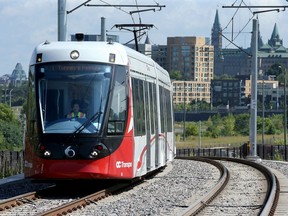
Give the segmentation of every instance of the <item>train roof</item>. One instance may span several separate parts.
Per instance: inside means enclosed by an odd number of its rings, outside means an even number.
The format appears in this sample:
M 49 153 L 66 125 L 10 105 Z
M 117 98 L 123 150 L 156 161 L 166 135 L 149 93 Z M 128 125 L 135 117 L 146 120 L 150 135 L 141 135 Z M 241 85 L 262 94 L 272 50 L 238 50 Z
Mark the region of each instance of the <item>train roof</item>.
M 95 41 L 65 41 L 47 42 L 47 41 L 38 45 L 35 49 L 32 56 L 30 61 L 30 65 L 37 64 L 37 55 L 41 54 L 41 63 L 49 62 L 70 61 L 94 62 L 111 63 L 119 65 L 127 65 L 130 63 L 129 58 L 132 58 L 156 68 L 158 76 L 162 77 L 161 80 L 165 79 L 165 83 L 170 81 L 168 72 L 158 65 L 153 59 L 142 54 L 130 48 L 119 43 L 115 43 Z M 79 56 L 75 61 L 70 56 L 71 52 L 75 50 L 79 51 Z M 113 63 L 110 59 L 111 55 L 115 56 Z
M 123 45 L 117 43 L 97 42 L 85 42 L 87 41 L 75 42 L 47 42 L 39 44 L 35 49 L 31 58 L 30 65 L 36 64 L 37 60 L 37 54 L 42 54 L 42 63 L 48 62 L 67 61 L 75 61 L 70 56 L 71 52 L 75 50 L 79 51 L 79 56 L 76 61 L 91 61 L 99 62 L 110 63 L 109 58 L 110 54 L 115 54 L 115 59 L 114 64 L 124 65 L 128 65 L 128 60 L 127 55 L 125 49 Z

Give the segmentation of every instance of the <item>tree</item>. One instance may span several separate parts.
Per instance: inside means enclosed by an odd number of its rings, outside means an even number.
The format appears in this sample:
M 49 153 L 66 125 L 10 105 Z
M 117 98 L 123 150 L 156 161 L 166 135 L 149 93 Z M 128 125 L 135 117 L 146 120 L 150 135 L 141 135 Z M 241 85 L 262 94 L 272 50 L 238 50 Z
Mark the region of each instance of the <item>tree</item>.
M 250 114 L 240 114 L 235 116 L 235 130 L 238 134 L 245 135 L 249 135 L 249 126 Z
M 11 108 L 6 104 L 0 103 L 0 120 L 8 122 L 14 121 L 15 120 L 15 116 Z
M 197 136 L 199 132 L 199 130 L 196 122 L 191 122 L 187 123 L 185 134 L 187 136 L 185 137 L 190 136 Z
M 211 121 L 208 127 L 207 128 L 208 133 L 211 137 L 216 138 L 220 136 L 221 134 L 221 127 L 222 123 L 221 122 L 221 118 L 220 114 L 218 114 L 214 116 L 211 119 Z M 212 125 L 211 123 L 212 121 Z
M 23 141 L 22 137 L 23 137 L 21 130 L 21 126 L 18 122 L 18 124 L 11 122 L 6 122 L 2 120 L 0 120 L 0 149 L 5 150 L 15 150 L 22 149 L 23 147 Z
M 21 123 L 17 120 L 11 108 L 6 104 L 0 103 L 0 149 L 3 150 L 16 150 L 21 149 L 23 148 L 22 143 L 23 139 L 22 138 L 23 136 Z
M 173 80 L 181 80 L 182 77 L 180 71 L 173 71 L 171 72 L 170 73 L 170 78 Z
M 228 116 L 224 118 L 223 125 L 222 135 L 227 136 L 231 136 L 235 135 L 235 118 L 232 113 L 231 115 L 230 112 Z
M 281 65 L 282 64 L 276 63 L 270 66 L 270 68 L 266 71 L 266 75 L 275 75 L 276 77 L 280 75 L 282 72 L 282 67 L 285 67 Z

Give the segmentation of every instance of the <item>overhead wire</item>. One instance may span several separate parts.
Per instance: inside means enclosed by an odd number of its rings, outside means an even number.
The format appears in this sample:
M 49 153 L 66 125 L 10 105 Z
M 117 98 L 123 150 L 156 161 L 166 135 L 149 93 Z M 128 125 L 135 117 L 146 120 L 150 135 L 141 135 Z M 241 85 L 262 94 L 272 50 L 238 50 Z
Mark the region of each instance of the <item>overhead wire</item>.
M 232 29 L 232 39 L 230 40 L 226 37 L 224 37 L 224 35 L 221 36 L 230 42 L 224 47 L 226 48 L 232 44 L 238 48 L 239 48 L 234 42 L 247 26 L 251 21 L 254 17 L 254 15 L 250 8 L 249 9 L 252 14 L 252 17 L 250 17 L 246 24 L 244 26 L 237 34 L 235 37 L 233 36 L 234 32 L 233 26 Z M 236 16 L 239 10 L 241 5 L 244 4 L 246 6 L 248 5 L 243 1 L 245 0 L 241 0 L 241 1 L 235 12 L 232 17 L 228 23 L 222 31 L 223 31 L 228 28 L 228 27 L 232 21 L 232 25 L 234 21 L 234 19 Z M 238 1 L 236 0 L 232 5 L 236 5 L 234 4 Z M 242 51 L 243 51 L 242 47 L 241 50 Z
M 101 2 L 105 4 L 115 8 L 129 15 L 130 15 L 130 13 L 124 10 L 120 7 L 114 6 L 113 5 L 109 3 L 104 1 L 105 0 L 98 0 Z
M 140 12 L 136 13 L 138 14 L 139 22 L 140 25 L 142 22 Z M 138 4 L 137 0 L 135 0 L 136 8 L 139 12 L 139 10 Z M 140 38 L 141 32 L 139 27 L 139 31 L 138 38 L 139 36 L 138 41 L 138 42 L 142 39 Z M 132 17 L 132 14 L 131 15 Z
M 101 2 L 105 4 L 115 8 L 129 15 L 130 16 L 133 23 L 134 24 L 136 24 L 135 20 L 133 16 L 133 13 L 129 12 L 128 12 L 124 10 L 120 7 L 115 6 L 103 0 L 98 0 Z M 139 24 L 143 23 L 142 22 L 142 19 L 140 13 L 141 12 L 137 12 L 139 20 Z M 139 9 L 138 4 L 138 0 L 135 0 L 135 5 L 137 9 L 138 11 Z M 141 34 L 140 30 L 139 32 L 139 41 L 140 41 L 144 34 Z M 154 0 L 153 0 L 158 6 L 160 4 L 158 3 Z
M 250 11 L 253 15 L 247 22 L 244 26 L 233 39 L 233 40 L 231 40 L 225 36 L 219 31 L 218 34 L 220 35 L 230 43 L 224 47 L 225 50 L 229 45 L 233 44 L 240 52 L 243 52 L 249 56 L 252 54 L 247 53 L 244 49 L 240 47 L 236 44 L 235 44 L 234 40 L 237 39 L 237 38 L 243 31 L 251 21 L 253 19 L 254 15 L 250 8 L 249 9 Z M 233 21 L 237 14 L 239 10 L 241 5 L 244 4 L 246 6 L 248 5 L 243 1 L 245 0 L 241 0 L 240 4 L 239 5 L 234 13 L 232 17 L 228 23 L 222 30 L 222 32 L 229 27 L 229 26 Z M 211 37 L 203 46 L 201 46 L 202 48 L 207 45 L 212 44 L 214 42 Z M 235 1 L 232 5 L 232 6 L 236 5 L 234 4 L 239 0 L 235 0 Z

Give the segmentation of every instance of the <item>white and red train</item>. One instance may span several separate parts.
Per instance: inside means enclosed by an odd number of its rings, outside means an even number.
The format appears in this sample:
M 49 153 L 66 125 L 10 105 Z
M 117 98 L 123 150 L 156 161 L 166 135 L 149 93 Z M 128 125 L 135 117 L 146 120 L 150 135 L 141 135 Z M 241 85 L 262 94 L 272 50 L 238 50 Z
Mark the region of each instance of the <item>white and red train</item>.
M 39 180 L 66 179 L 129 179 L 142 176 L 149 172 L 166 165 L 168 161 L 172 161 L 175 155 L 175 146 L 173 122 L 172 97 L 172 87 L 168 72 L 163 69 L 150 58 L 118 43 L 78 41 L 74 42 L 45 42 L 36 47 L 32 56 L 29 69 L 29 78 L 26 123 L 25 150 L 25 177 Z M 72 103 L 79 103 L 82 115 L 66 115 L 70 112 Z

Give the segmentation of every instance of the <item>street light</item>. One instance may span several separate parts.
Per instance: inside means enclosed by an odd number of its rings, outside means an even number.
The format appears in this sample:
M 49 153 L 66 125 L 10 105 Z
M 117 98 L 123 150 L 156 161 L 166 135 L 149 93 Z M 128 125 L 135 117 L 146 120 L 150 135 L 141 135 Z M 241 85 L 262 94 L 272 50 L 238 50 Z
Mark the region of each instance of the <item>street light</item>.
M 279 68 L 280 68 L 283 73 L 284 71 L 284 149 L 285 147 L 284 154 L 284 158 L 286 162 L 287 160 L 287 139 L 286 141 L 287 133 L 287 105 L 286 88 L 286 69 L 285 67 L 283 71 L 283 69 L 280 65 Z
M 185 135 L 186 131 L 186 99 L 187 101 L 186 96 L 186 83 L 185 80 L 183 84 L 184 90 L 184 111 L 183 115 L 184 113 L 183 120 L 183 141 L 187 140 L 186 139 L 186 133 Z
M 11 89 L 9 92 L 9 100 L 10 98 L 9 104 L 11 108 L 11 94 L 14 89 Z

